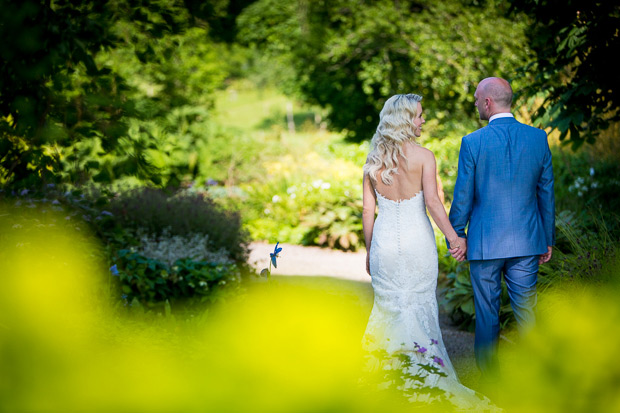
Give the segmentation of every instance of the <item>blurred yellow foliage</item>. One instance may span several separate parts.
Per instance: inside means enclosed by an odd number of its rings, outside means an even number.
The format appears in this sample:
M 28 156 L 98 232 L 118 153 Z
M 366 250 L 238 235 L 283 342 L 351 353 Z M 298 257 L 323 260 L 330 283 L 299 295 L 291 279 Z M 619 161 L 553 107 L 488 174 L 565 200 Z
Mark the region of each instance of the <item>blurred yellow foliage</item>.
M 385 412 L 406 410 L 399 397 L 379 397 L 358 384 L 364 368 L 360 342 L 366 317 L 346 294 L 318 289 L 303 289 L 293 283 L 258 283 L 248 288 L 246 295 L 198 316 L 178 320 L 176 315 L 141 314 L 139 310 L 105 302 L 110 275 L 97 258 L 98 245 L 82 231 L 63 224 L 65 217 L 30 217 L 28 224 L 13 228 L 17 212 L 2 210 L 0 221 L 1 240 L 0 285 L 0 411 L 131 411 L 296 412 L 300 411 Z M 511 349 L 503 349 L 503 377 L 490 392 L 507 411 L 619 411 L 620 357 L 617 350 L 620 346 L 620 308 L 617 302 L 617 287 L 604 292 L 586 288 L 561 290 L 541 300 L 538 328 Z
M 542 412 L 605 412 L 620 411 L 620 337 L 620 306 L 618 302 L 618 282 L 613 280 L 612 285 L 585 286 L 577 284 L 558 287 L 554 290 L 548 290 L 539 304 L 539 315 L 535 329 L 505 353 L 502 379 L 496 391 L 501 404 L 513 411 Z M 618 276 L 620 268 L 616 267 L 611 271 Z

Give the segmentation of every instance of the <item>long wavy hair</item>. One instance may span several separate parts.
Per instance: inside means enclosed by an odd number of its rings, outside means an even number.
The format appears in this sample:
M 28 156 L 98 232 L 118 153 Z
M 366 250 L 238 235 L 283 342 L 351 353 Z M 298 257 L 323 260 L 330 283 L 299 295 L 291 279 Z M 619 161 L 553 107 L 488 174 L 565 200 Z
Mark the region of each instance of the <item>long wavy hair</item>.
M 371 148 L 366 163 L 363 168 L 365 174 L 369 175 L 372 180 L 376 183 L 378 170 L 384 169 L 381 175 L 382 182 L 386 185 L 391 185 L 393 181 L 393 174 L 398 173 L 399 155 L 406 159 L 402 149 L 403 143 L 407 141 L 416 141 L 414 131 L 416 127 L 413 123 L 414 118 L 418 115 L 418 103 L 422 100 L 422 96 L 415 94 L 399 94 L 391 97 L 386 101 L 381 111 L 379 124 L 371 141 Z

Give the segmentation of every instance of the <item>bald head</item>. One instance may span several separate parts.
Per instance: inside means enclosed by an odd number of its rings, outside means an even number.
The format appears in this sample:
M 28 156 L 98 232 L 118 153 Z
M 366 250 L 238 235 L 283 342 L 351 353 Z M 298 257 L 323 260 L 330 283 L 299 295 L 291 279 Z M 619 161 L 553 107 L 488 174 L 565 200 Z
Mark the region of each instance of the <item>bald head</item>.
M 512 102 L 513 93 L 510 84 L 505 79 L 494 77 L 491 77 L 484 79 L 480 82 L 478 87 L 483 95 L 483 98 L 488 97 L 492 98 L 498 106 L 499 108 L 510 109 Z
M 496 77 L 490 77 L 482 80 L 479 84 L 474 95 L 475 99 L 475 103 L 478 109 L 480 115 L 480 119 L 487 120 L 496 113 L 510 112 L 513 94 L 510 84 L 504 79 Z

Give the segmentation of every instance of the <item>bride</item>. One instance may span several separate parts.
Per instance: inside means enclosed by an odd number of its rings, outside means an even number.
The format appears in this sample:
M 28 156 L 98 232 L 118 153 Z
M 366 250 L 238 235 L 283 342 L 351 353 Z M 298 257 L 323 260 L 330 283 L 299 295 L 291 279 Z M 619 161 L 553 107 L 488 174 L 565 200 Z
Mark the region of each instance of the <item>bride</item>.
M 371 276 L 374 293 L 374 303 L 363 341 L 364 349 L 370 353 L 389 355 L 382 360 L 382 370 L 399 370 L 405 379 L 400 388 L 411 401 L 433 401 L 420 396 L 428 389 L 438 389 L 458 408 L 481 408 L 480 403 L 487 404 L 488 400 L 460 384 L 443 343 L 438 318 L 438 307 L 435 293 L 438 273 L 438 258 L 433 228 L 426 213 L 426 208 L 448 241 L 451 253 L 459 260 L 464 260 L 467 246 L 466 240 L 459 237 L 451 225 L 437 192 L 435 156 L 416 142 L 425 121 L 422 115 L 421 96 L 413 94 L 394 95 L 387 100 L 380 114 L 380 121 L 371 143 L 372 148 L 364 166 L 363 191 L 363 228 L 367 251 L 366 269 Z M 375 222 L 376 202 L 380 210 Z

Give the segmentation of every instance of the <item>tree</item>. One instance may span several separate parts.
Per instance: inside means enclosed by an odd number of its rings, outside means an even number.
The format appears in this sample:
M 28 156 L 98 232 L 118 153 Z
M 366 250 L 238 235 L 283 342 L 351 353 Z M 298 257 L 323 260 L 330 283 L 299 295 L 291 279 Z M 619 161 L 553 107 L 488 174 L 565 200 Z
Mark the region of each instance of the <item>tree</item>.
M 343 130 L 354 140 L 369 139 L 374 132 L 378 121 L 378 114 L 388 96 L 398 93 L 419 93 L 425 96 L 423 103 L 426 111 L 439 121 L 439 132 L 457 127 L 472 128 L 476 125 L 473 115 L 473 93 L 478 80 L 493 75 L 514 77 L 514 68 L 523 64 L 528 52 L 524 39 L 525 18 L 507 20 L 504 16 L 507 10 L 501 1 L 471 2 L 456 0 L 440 2 L 425 0 L 399 0 L 362 1 L 352 0 L 318 1 L 283 0 L 259 0 L 246 8 L 237 19 L 240 41 L 257 48 L 276 59 L 283 59 L 294 68 L 295 77 L 282 83 L 292 85 L 303 98 L 328 109 L 328 119 L 334 129 Z
M 513 12 L 530 14 L 532 21 L 527 31 L 529 42 L 536 55 L 535 59 L 521 70 L 523 77 L 531 79 L 523 93 L 533 100 L 538 97 L 542 102 L 533 116 L 539 126 L 557 129 L 560 133 L 560 139 L 571 143 L 575 150 L 585 142 L 593 143 L 600 132 L 608 128 L 611 123 L 620 121 L 619 103 L 620 81 L 616 66 L 611 60 L 616 56 L 620 56 L 620 4 L 616 1 L 594 0 L 511 0 Z
M 183 0 L 121 0 L 111 1 L 89 0 L 3 0 L 0 21 L 0 34 L 4 40 L 0 45 L 0 184 L 4 187 L 36 186 L 47 183 L 67 182 L 78 184 L 91 179 L 101 182 L 110 182 L 122 176 L 134 176 L 149 183 L 164 184 L 190 169 L 189 153 L 179 160 L 178 149 L 192 146 L 197 134 L 188 134 L 182 145 L 170 142 L 166 135 L 180 136 L 177 129 L 199 118 L 205 119 L 212 104 L 212 93 L 225 77 L 225 65 L 218 62 L 216 47 L 209 38 L 207 24 L 196 16 L 192 19 Z M 163 171 L 157 155 L 164 145 L 166 156 L 177 157 L 167 171 Z M 217 0 L 209 3 L 227 5 L 227 0 Z

